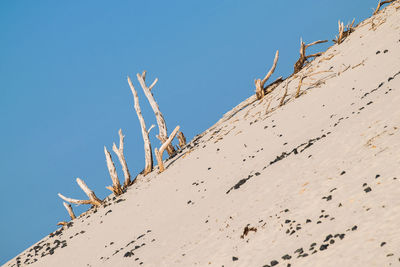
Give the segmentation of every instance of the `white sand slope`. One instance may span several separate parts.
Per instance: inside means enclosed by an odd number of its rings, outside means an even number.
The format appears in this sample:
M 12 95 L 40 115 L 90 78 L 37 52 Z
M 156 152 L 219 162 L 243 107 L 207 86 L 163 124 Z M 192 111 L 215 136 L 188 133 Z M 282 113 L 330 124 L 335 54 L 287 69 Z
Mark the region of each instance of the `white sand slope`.
M 166 163 L 167 170 L 160 175 L 155 171 L 140 180 L 120 197 L 109 201 L 107 205 L 74 220 L 72 226 L 66 227 L 47 237 L 4 265 L 9 266 L 104 266 L 350 266 L 400 266 L 400 31 L 400 5 L 397 3 L 386 8 L 376 16 L 363 22 L 340 46 L 334 45 L 299 74 L 326 71 L 304 80 L 302 97 L 294 98 L 299 78 L 290 78 L 287 100 L 284 106 L 278 108 L 286 81 L 262 101 L 254 103 L 195 139 L 180 153 Z

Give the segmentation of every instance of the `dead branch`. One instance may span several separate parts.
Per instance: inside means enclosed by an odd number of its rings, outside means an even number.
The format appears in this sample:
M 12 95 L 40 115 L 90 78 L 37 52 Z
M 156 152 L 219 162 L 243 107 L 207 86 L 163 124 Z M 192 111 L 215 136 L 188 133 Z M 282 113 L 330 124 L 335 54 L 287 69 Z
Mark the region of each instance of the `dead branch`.
M 65 201 L 71 203 L 78 204 L 76 205 L 85 204 L 90 204 L 94 206 L 100 206 L 102 203 L 103 202 L 99 199 L 97 197 L 93 191 L 88 188 L 84 181 L 79 178 L 76 179 L 76 180 L 81 189 L 82 189 L 89 198 L 89 200 L 82 200 L 74 199 L 66 197 L 59 193 L 58 194 L 59 197 Z
M 140 109 L 139 101 L 137 92 L 134 87 L 129 77 L 127 77 L 128 83 L 131 89 L 134 99 L 134 107 L 136 111 L 138 118 L 140 122 L 142 132 L 142 136 L 144 141 L 145 157 L 145 168 L 143 172 L 144 176 L 151 172 L 153 168 L 153 161 L 152 154 L 151 145 L 149 137 L 149 133 L 152 127 L 151 126 L 149 130 L 146 129 L 146 125 Z M 152 88 L 150 85 L 150 89 Z
M 124 135 L 122 134 L 122 130 L 120 129 L 118 133 L 120 138 L 119 148 L 118 149 L 115 143 L 113 143 L 113 150 L 119 159 L 121 165 L 124 173 L 125 181 L 124 179 L 123 189 L 126 189 L 131 183 L 130 177 L 131 177 L 127 164 L 125 159 L 123 150 L 124 148 Z
M 111 154 L 110 153 L 107 149 L 105 145 L 104 147 L 104 151 L 106 159 L 107 165 L 113 185 L 111 186 L 107 186 L 106 188 L 113 192 L 115 196 L 118 196 L 122 194 L 122 189 L 119 180 L 114 163 L 112 160 Z
M 396 0 L 387 0 L 382 2 L 381 0 L 380 0 L 376 9 L 373 14 L 374 15 L 376 15 L 379 11 L 382 6 L 386 4 L 394 2 Z
M 281 99 L 279 106 L 280 108 L 284 103 L 284 101 L 287 95 L 288 90 L 288 86 L 289 82 L 286 82 L 284 94 Z
M 256 92 L 257 99 L 262 99 L 264 96 L 265 95 L 264 86 L 266 82 L 270 77 L 273 73 L 276 67 L 279 57 L 279 52 L 277 49 L 274 60 L 273 65 L 265 77 L 261 80 L 262 79 L 257 79 L 255 80 Z
M 71 219 L 72 220 L 76 218 L 75 214 L 74 213 L 71 205 L 66 203 L 67 202 L 63 202 L 63 204 L 67 211 Z
M 67 222 L 63 221 L 59 222 L 58 221 L 57 226 L 64 226 L 68 224 Z
M 159 150 L 156 147 L 155 150 L 155 154 L 158 164 L 159 169 L 159 173 L 163 172 L 165 170 L 162 159 L 163 153 L 168 145 L 170 144 L 175 136 L 178 132 L 180 128 L 181 127 L 177 126 L 166 141 L 166 142 L 163 143 Z
M 355 21 L 355 19 L 353 19 L 353 21 L 345 26 L 344 26 L 343 22 L 338 21 L 339 35 L 335 37 L 337 38 L 333 40 L 332 41 L 338 44 L 340 44 L 355 30 L 353 26 Z
M 299 80 L 299 82 L 295 96 L 295 98 L 298 98 L 300 95 L 300 91 L 302 84 L 303 80 L 307 77 L 305 76 L 301 76 Z
M 186 139 L 184 135 L 180 130 L 177 135 L 177 136 L 179 143 L 179 147 L 182 148 L 186 145 Z
M 160 110 L 158 105 L 151 91 L 159 79 L 157 77 L 149 88 L 146 84 L 145 81 L 146 75 L 146 71 L 143 71 L 142 75 L 141 76 L 138 72 L 137 77 L 137 78 L 155 114 L 159 130 L 159 134 L 157 137 L 161 142 L 162 144 L 168 139 L 167 128 L 164 117 Z M 171 156 L 175 154 L 175 150 L 172 144 L 170 144 L 167 148 L 168 155 Z
M 295 74 L 299 72 L 304 66 L 306 63 L 308 58 L 320 56 L 323 53 L 318 53 L 307 56 L 306 53 L 306 49 L 311 46 L 318 44 L 327 42 L 329 40 L 319 40 L 306 45 L 301 38 L 300 45 L 301 43 L 300 52 L 300 57 L 294 66 L 294 70 L 293 74 Z

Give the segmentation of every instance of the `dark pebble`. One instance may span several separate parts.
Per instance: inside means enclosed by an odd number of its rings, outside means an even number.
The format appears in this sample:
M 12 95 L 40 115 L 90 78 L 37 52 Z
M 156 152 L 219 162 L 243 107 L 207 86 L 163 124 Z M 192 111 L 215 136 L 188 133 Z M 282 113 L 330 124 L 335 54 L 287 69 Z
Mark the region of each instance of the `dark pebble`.
M 282 255 L 282 259 L 287 260 L 291 259 L 291 256 L 287 254 L 283 256 Z
M 320 246 L 320 249 L 321 251 L 326 250 L 329 245 L 330 244 L 324 244 Z
M 272 260 L 270 264 L 271 266 L 275 266 L 275 265 L 279 264 L 279 262 L 275 260 Z
M 373 190 L 369 187 L 368 187 L 363 190 L 367 193 L 368 193 Z
M 356 225 L 352 227 L 351 230 L 353 231 L 357 230 L 357 226 Z
M 380 245 L 381 247 L 385 245 L 386 243 L 387 242 L 382 242 Z
M 237 261 L 239 259 L 237 257 L 233 256 L 232 259 L 232 261 Z

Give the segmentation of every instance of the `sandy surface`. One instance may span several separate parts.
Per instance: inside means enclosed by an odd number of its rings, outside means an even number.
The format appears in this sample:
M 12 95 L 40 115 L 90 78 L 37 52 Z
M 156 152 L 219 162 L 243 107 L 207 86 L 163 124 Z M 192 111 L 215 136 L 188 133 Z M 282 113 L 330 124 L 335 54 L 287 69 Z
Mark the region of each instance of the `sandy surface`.
M 376 16 L 361 23 L 353 34 L 339 46 L 334 45 L 299 74 L 322 72 L 304 80 L 301 98 L 293 98 L 300 78 L 289 78 L 287 101 L 282 107 L 278 107 L 286 81 L 261 101 L 247 107 L 228 120 L 217 125 L 200 137 L 195 138 L 184 150 L 166 163 L 167 170 L 160 175 L 155 171 L 142 178 L 123 195 L 73 221 L 73 225 L 62 229 L 47 237 L 4 265 L 11 266 L 30 264 L 36 266 L 274 266 L 400 266 L 400 132 L 400 13 L 394 4 Z

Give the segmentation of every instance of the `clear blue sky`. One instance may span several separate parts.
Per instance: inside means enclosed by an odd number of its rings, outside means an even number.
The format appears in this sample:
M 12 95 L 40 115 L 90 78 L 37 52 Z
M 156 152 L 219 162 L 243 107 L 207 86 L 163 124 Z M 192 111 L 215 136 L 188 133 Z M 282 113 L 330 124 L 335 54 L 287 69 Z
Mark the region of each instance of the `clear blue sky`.
M 125 153 L 131 173 L 135 175 L 144 168 L 143 142 L 130 90 L 126 81 L 127 74 L 132 77 L 138 91 L 147 126 L 155 122 L 155 118 L 135 77 L 136 73 L 148 70 L 148 81 L 158 77 L 159 81 L 153 91 L 167 122 L 170 132 L 178 123 L 189 140 L 209 127 L 227 111 L 254 92 L 254 79 L 262 77 L 270 67 L 276 50 L 280 49 L 280 58 L 273 78 L 290 74 L 298 55 L 300 36 L 308 43 L 320 39 L 333 39 L 337 33 L 337 20 L 351 21 L 354 17 L 358 22 L 370 16 L 378 0 L 336 0 L 270 1 L 266 0 L 128 1 L 38 1 L 1 0 L 0 5 L 0 170 L 1 183 L 0 206 L 0 265 L 56 229 L 56 222 L 69 219 L 57 192 L 71 197 L 86 198 L 75 182 L 75 177 L 82 177 L 101 199 L 110 193 L 104 186 L 111 184 L 103 151 L 104 144 L 110 149 L 113 142 L 118 142 L 118 129 L 122 128 L 125 135 Z M 160 144 L 153 136 L 159 130 L 152 130 L 153 144 Z M 119 162 L 115 162 L 121 177 L 123 177 Z M 320 45 L 317 49 L 325 50 L 328 45 Z

